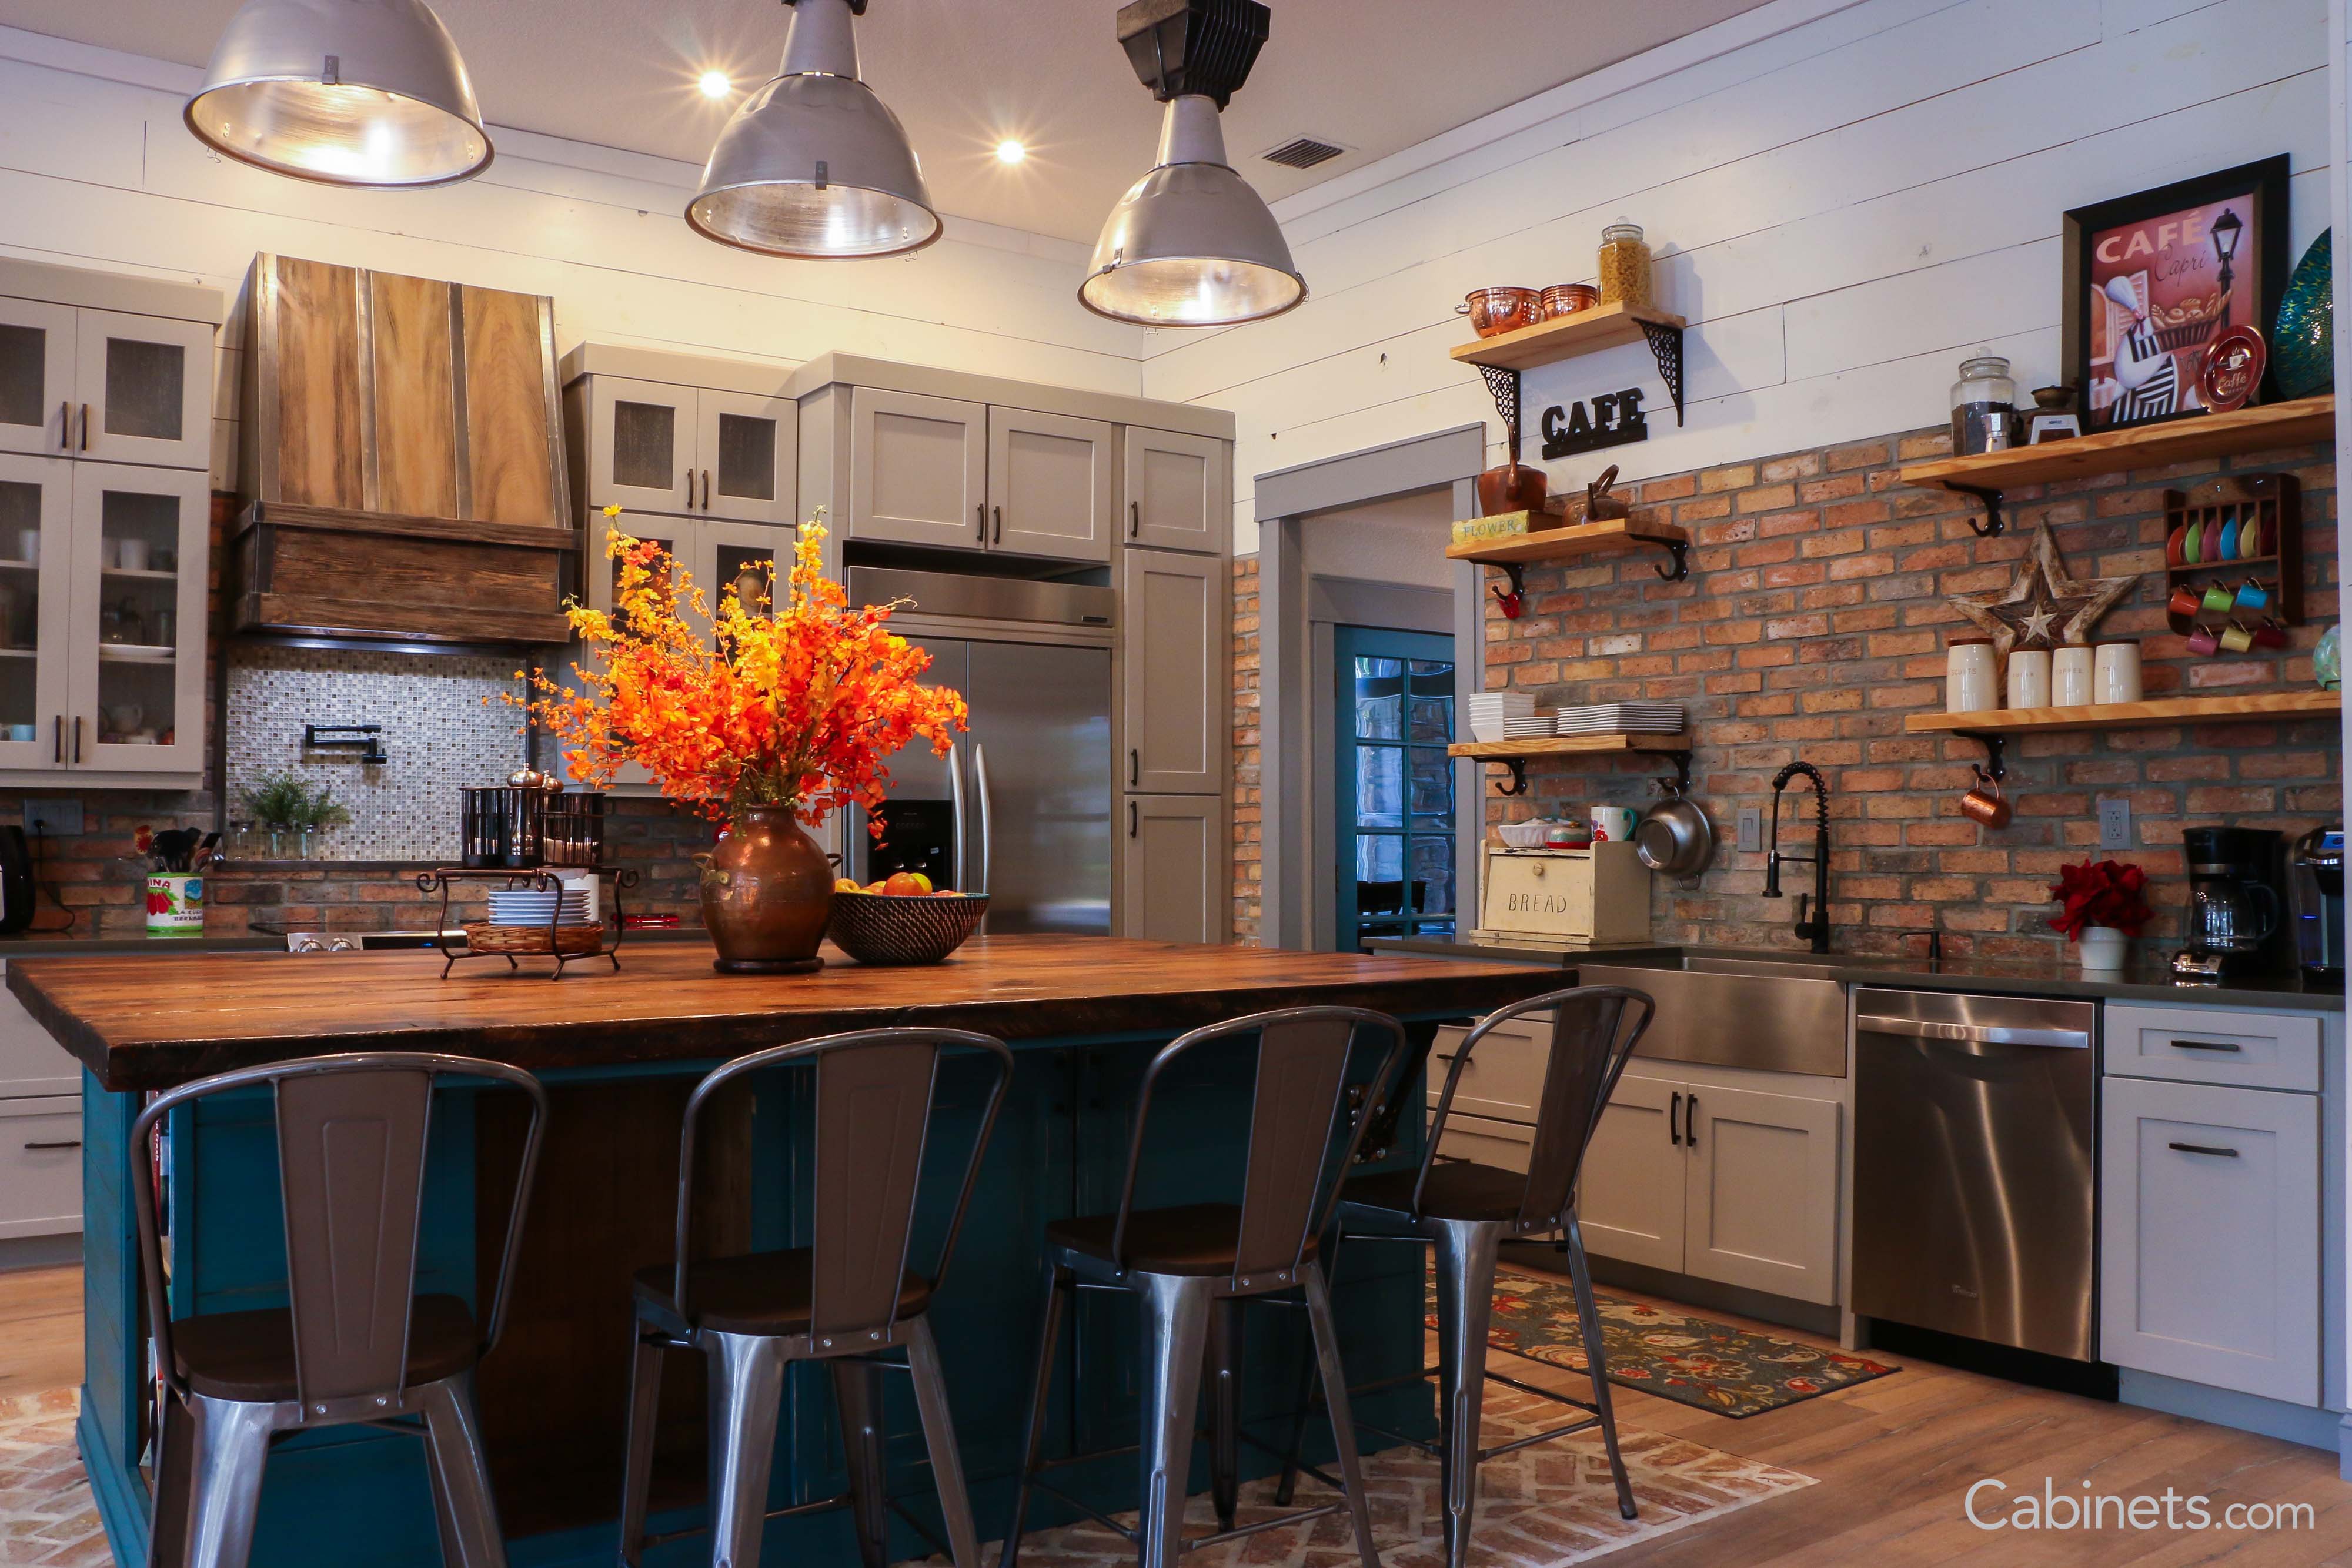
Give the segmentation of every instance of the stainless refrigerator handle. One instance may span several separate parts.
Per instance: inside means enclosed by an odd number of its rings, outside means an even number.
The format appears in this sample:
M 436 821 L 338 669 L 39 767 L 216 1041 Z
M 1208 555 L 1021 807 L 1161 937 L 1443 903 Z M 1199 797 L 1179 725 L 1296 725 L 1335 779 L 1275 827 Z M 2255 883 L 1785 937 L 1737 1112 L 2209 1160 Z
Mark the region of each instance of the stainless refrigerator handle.
M 978 800 L 978 816 L 980 844 L 980 866 L 979 887 L 965 890 L 985 895 L 990 892 L 992 852 L 991 794 L 983 746 L 976 743 L 973 749 L 973 779 Z
M 1857 1014 L 1854 1025 L 1855 1034 L 1878 1033 L 1903 1035 L 1946 1041 L 2079 1049 L 2089 1049 L 2092 1040 L 2088 1031 L 1949 1023 Z
M 950 873 L 954 879 L 953 885 L 958 892 L 968 891 L 966 884 L 967 869 L 966 861 L 968 836 L 966 826 L 966 804 L 957 743 L 950 739 L 946 759 L 950 790 L 951 816 Z

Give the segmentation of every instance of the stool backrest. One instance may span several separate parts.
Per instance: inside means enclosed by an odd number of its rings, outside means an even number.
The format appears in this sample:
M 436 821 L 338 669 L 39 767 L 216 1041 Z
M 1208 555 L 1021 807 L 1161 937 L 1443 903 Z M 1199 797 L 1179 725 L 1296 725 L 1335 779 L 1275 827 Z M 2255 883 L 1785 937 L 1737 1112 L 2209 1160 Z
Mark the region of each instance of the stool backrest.
M 1622 987 L 1591 987 L 1559 990 L 1524 1000 L 1492 1013 L 1469 1032 L 1451 1062 L 1412 1196 L 1416 1214 L 1460 1079 L 1479 1043 L 1499 1025 L 1528 1013 L 1552 1009 L 1554 1019 L 1517 1221 L 1519 1231 L 1553 1228 L 1561 1222 L 1572 1200 L 1581 1164 L 1600 1118 L 1632 1053 L 1654 1014 L 1654 1002 L 1646 993 Z
M 888 1328 L 897 1319 L 901 1279 L 908 1265 L 921 1175 L 936 1099 L 939 1062 L 948 1047 L 973 1048 L 995 1058 L 996 1074 L 946 1233 L 929 1276 L 935 1285 L 944 1276 L 1013 1069 L 1013 1054 L 1001 1040 L 974 1032 L 943 1029 L 887 1028 L 830 1036 L 758 1051 L 727 1063 L 705 1078 L 689 1099 L 682 1134 L 673 1298 L 682 1314 L 692 1312 L 688 1295 L 696 1139 L 702 1109 L 714 1093 L 750 1073 L 793 1063 L 814 1062 L 815 1078 L 812 1333 L 834 1335 Z
M 1165 1046 L 1149 1065 L 1139 1092 L 1112 1249 L 1114 1265 L 1126 1268 L 1124 1243 L 1156 1084 L 1163 1072 L 1188 1053 L 1213 1041 L 1255 1033 L 1259 1040 L 1235 1260 L 1235 1276 L 1283 1273 L 1298 1266 L 1308 1241 L 1327 1226 L 1342 1176 L 1360 1145 L 1369 1116 L 1357 1116 L 1336 1167 L 1328 1160 L 1332 1134 L 1346 1108 L 1346 1068 L 1358 1030 L 1387 1037 L 1389 1046 L 1362 1104 L 1377 1104 L 1404 1054 L 1406 1034 L 1396 1019 L 1367 1009 L 1340 1007 L 1301 1007 L 1251 1015 L 1189 1032 Z
M 547 1096 L 535 1077 L 505 1064 L 437 1053 L 368 1052 L 314 1058 L 215 1075 L 169 1091 L 149 1105 L 133 1124 L 131 1146 L 143 1287 L 161 1372 L 176 1385 L 148 1143 L 152 1126 L 179 1105 L 237 1089 L 268 1085 L 273 1092 L 288 1282 L 298 1390 L 305 1404 L 394 1392 L 404 1387 L 434 1088 L 438 1079 L 473 1076 L 520 1089 L 532 1100 L 531 1117 L 480 1351 L 485 1354 L 502 1331 L 512 1269 L 533 1178 Z

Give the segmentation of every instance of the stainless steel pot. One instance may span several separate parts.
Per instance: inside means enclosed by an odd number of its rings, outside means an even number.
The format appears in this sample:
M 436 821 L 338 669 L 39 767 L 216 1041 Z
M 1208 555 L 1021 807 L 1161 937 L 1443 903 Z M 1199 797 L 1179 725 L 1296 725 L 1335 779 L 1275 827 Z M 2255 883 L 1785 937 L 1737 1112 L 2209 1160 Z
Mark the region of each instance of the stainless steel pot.
M 1692 875 L 1706 864 L 1713 847 L 1712 827 L 1703 810 L 1671 784 L 1660 784 L 1667 798 L 1651 808 L 1635 828 L 1634 840 L 1638 860 L 1654 873 L 1676 877 Z

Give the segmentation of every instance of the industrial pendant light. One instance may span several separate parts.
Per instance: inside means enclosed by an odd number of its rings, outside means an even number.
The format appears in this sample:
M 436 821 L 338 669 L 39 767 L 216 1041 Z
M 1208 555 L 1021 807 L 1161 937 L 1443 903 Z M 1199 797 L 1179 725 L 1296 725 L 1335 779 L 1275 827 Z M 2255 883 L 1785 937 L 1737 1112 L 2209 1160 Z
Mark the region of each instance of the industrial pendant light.
M 228 157 L 291 177 L 348 186 L 428 186 L 467 179 L 490 164 L 493 152 L 465 65 L 448 32 L 425 0 L 249 0 L 227 25 L 213 54 L 203 88 L 184 109 L 185 123 L 197 137 Z
M 722 243 L 771 255 L 807 259 L 879 257 L 918 250 L 940 238 L 941 228 L 914 153 L 898 118 L 859 78 L 853 16 L 866 12 L 866 0 L 782 0 L 794 13 L 779 76 L 739 107 L 715 143 L 699 191 L 686 209 L 687 223 L 698 233 Z
M 1152 326 L 1225 326 L 1279 315 L 1303 301 L 1307 287 L 1268 206 L 1227 162 L 1218 115 L 1245 78 L 1268 32 L 1269 11 L 1259 0 L 1134 0 L 1118 12 L 1118 35 L 1140 78 L 1166 106 L 1155 167 L 1127 192 L 1110 214 L 1096 246 L 1079 298 L 1087 308 L 1106 317 Z

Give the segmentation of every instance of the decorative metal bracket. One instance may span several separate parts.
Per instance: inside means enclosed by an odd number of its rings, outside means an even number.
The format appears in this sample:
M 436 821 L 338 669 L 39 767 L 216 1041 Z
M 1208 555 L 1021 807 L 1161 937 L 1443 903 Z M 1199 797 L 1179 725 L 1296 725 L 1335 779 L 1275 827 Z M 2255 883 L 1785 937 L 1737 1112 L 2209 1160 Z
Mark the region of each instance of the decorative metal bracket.
M 1685 424 L 1684 354 L 1685 329 L 1644 320 L 1640 323 L 1661 375 L 1672 397 L 1678 428 Z
M 1486 564 L 1502 570 L 1507 574 L 1509 583 L 1508 596 L 1515 599 L 1523 598 L 1525 593 L 1525 571 L 1523 563 L 1516 561 L 1491 561 Z M 1503 591 L 1498 588 L 1493 591 L 1499 596 L 1503 594 Z
M 1650 541 L 1657 544 L 1670 554 L 1673 563 L 1671 568 L 1654 563 L 1654 570 L 1663 581 L 1679 581 L 1686 580 L 1689 575 L 1688 551 L 1690 547 L 1688 540 L 1654 539 Z
M 1979 538 L 1999 537 L 2006 531 L 2001 508 L 2003 497 L 2000 490 L 1959 484 L 1949 484 L 1949 489 L 1973 497 L 1983 506 L 1987 521 L 1980 525 L 1974 518 L 1968 519 L 1969 525 Z
M 1486 384 L 1506 430 L 1507 447 L 1513 462 L 1517 462 L 1521 449 L 1520 402 L 1521 374 L 1517 370 L 1482 364 L 1477 367 Z
M 1526 774 L 1526 758 L 1517 757 L 1504 758 L 1488 758 L 1485 760 L 1497 762 L 1508 768 L 1512 781 L 1508 786 L 1499 784 L 1496 786 L 1497 794 L 1506 797 L 1517 797 L 1526 794 L 1528 789 Z
M 1686 749 L 1663 754 L 1671 758 L 1676 770 L 1676 780 L 1670 786 L 1663 779 L 1657 781 L 1661 789 L 1671 789 L 1675 795 L 1688 795 L 1692 781 L 1692 752 Z
M 1988 755 L 1988 761 L 1982 765 L 1974 765 L 1979 774 L 1995 781 L 2005 780 L 2008 775 L 2004 759 L 2004 747 L 2008 737 L 2005 734 L 1970 731 L 1955 731 L 1960 737 L 1977 742 L 1984 747 Z

